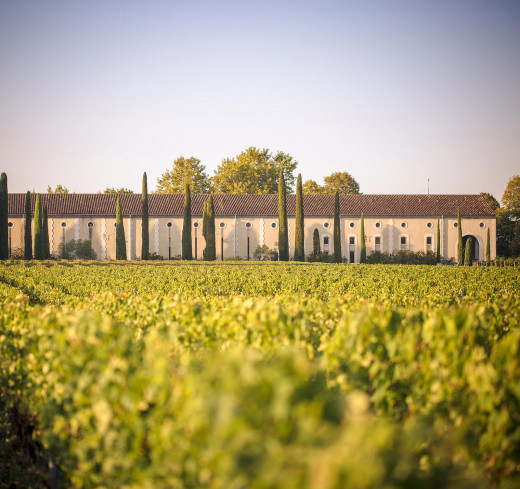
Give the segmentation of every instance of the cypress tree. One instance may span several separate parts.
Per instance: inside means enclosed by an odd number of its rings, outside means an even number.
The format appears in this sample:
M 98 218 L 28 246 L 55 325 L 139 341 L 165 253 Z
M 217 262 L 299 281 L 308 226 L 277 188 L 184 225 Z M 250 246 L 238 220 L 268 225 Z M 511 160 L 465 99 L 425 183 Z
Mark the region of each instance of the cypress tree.
M 340 222 L 340 214 L 339 193 L 340 192 L 336 191 L 335 196 L 334 224 L 334 263 L 341 263 L 342 261 L 341 241 Z
M 42 239 L 42 243 L 43 259 L 49 259 L 50 257 L 49 235 L 48 228 L 48 215 L 47 206 L 43 206 L 42 232 L 43 231 Z
M 319 232 L 319 231 L 316 227 L 313 232 L 313 255 L 314 261 L 320 261 L 321 255 L 320 239 Z
M 286 188 L 282 169 L 280 169 L 279 180 L 279 228 L 279 261 L 289 261 L 288 229 L 286 203 Z
M 204 204 L 203 208 L 202 229 L 202 233 L 206 243 L 205 247 L 203 251 L 203 260 L 207 261 L 208 241 L 208 217 L 207 212 L 208 202 L 207 200 Z
M 32 233 L 31 226 L 32 222 L 31 201 L 31 195 L 29 190 L 26 194 L 25 207 L 25 219 L 24 248 L 24 259 L 29 260 L 33 258 L 32 247 Z
M 40 194 L 38 194 L 36 200 L 35 210 L 34 217 L 34 259 L 39 260 L 44 259 L 43 252 L 43 215 L 42 211 L 41 198 Z
M 182 234 L 182 260 L 192 260 L 192 250 L 191 227 L 191 199 L 190 186 L 186 182 L 185 189 L 184 216 Z
M 463 240 L 461 224 L 460 209 L 461 208 L 457 208 L 457 218 L 458 240 L 458 265 L 460 266 L 464 265 L 464 253 Z
M 147 175 L 145 171 L 143 175 L 142 190 L 142 194 L 141 198 L 142 202 L 142 243 L 141 260 L 149 260 L 149 221 L 148 202 L 147 179 Z
M 365 241 L 364 222 L 364 216 L 362 212 L 361 219 L 361 231 L 360 229 L 361 237 L 361 242 L 360 259 L 360 263 L 366 263 L 366 245 Z
M 122 211 L 119 197 L 117 198 L 116 209 L 116 260 L 127 260 L 126 244 L 125 233 L 123 222 Z
M 467 266 L 471 266 L 472 264 L 472 240 L 469 238 L 467 238 L 465 248 L 465 252 L 464 265 Z
M 8 192 L 7 177 L 6 173 L 2 173 L 0 179 L 0 260 L 9 259 L 8 229 Z
M 216 240 L 214 208 L 213 199 L 211 193 L 207 202 L 207 222 L 208 238 L 206 243 L 207 253 L 207 260 L 212 261 L 216 261 Z
M 296 212 L 295 239 L 295 246 L 294 261 L 305 261 L 304 240 L 304 212 L 303 205 L 302 182 L 301 174 L 299 174 L 297 179 L 296 196 Z
M 488 226 L 487 233 L 486 252 L 486 260 L 489 261 L 491 260 L 490 243 L 490 230 Z
M 440 233 L 440 220 L 438 217 L 437 228 L 437 233 L 436 252 L 436 263 L 440 263 L 441 261 L 441 252 Z

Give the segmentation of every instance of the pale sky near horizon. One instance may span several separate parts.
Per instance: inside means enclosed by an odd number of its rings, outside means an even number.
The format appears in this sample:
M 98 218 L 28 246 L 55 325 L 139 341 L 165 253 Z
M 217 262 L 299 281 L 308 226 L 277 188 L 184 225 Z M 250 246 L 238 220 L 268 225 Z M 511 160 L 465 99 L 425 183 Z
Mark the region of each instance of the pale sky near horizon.
M 232 157 L 251 146 L 290 153 L 299 163 L 296 172 L 318 181 L 333 171 L 348 171 L 359 183 L 363 194 L 426 193 L 428 177 L 431 193 L 492 193 L 499 201 L 509 179 L 520 172 L 520 0 L 484 0 L 232 1 L 48 1 L 0 0 L 0 170 L 8 174 L 10 192 L 44 191 L 61 184 L 78 193 L 102 191 L 105 187 L 126 187 L 140 193 L 143 170 L 147 172 L 150 192 L 155 188 L 157 178 L 180 156 L 198 156 L 211 176 L 224 157 Z

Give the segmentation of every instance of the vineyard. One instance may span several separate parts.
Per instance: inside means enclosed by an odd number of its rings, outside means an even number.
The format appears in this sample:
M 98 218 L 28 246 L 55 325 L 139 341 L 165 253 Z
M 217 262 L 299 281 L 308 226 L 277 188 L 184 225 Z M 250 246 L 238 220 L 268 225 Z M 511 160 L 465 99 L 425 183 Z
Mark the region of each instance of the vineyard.
M 520 486 L 520 269 L 512 267 L 455 267 L 265 263 L 21 262 L 0 263 L 0 385 L 2 396 L 0 428 L 0 487 L 242 488 L 512 488 Z

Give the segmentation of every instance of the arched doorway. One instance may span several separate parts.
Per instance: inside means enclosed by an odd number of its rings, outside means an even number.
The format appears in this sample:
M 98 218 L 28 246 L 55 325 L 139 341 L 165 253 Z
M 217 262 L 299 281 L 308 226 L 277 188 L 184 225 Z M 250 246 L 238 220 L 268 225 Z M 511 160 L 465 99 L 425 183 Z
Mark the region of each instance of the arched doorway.
M 479 261 L 480 257 L 480 246 L 478 240 L 475 236 L 471 235 L 466 235 L 464 236 L 463 237 L 463 249 L 465 252 L 466 243 L 469 238 L 470 241 L 471 239 L 473 252 L 472 257 L 473 261 Z

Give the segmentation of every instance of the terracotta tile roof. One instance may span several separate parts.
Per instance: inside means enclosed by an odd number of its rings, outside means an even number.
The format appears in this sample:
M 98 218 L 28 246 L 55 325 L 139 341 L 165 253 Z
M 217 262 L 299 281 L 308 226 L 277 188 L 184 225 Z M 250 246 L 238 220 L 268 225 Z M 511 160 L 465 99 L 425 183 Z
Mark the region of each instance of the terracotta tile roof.
M 343 217 L 358 217 L 363 212 L 366 217 L 375 216 L 385 217 L 400 216 L 456 216 L 458 206 L 463 216 L 472 217 L 495 217 L 494 213 L 484 198 L 479 195 L 340 195 L 340 212 Z M 117 194 L 41 194 L 42 204 L 47 206 L 49 216 L 83 215 L 88 216 L 115 216 Z M 278 216 L 278 195 L 214 194 L 215 215 L 220 217 L 231 216 Z M 179 217 L 183 215 L 184 196 L 180 194 L 149 194 L 149 216 L 175 216 Z M 304 195 L 304 212 L 306 216 L 334 216 L 334 195 Z M 124 215 L 141 215 L 141 194 L 119 194 Z M 25 194 L 9 194 L 9 216 L 23 215 L 25 207 Z M 209 195 L 195 193 L 192 197 L 192 215 L 201 216 L 204 203 Z M 287 195 L 287 211 L 289 216 L 295 216 L 295 195 Z M 32 195 L 32 210 L 34 213 L 35 195 Z

